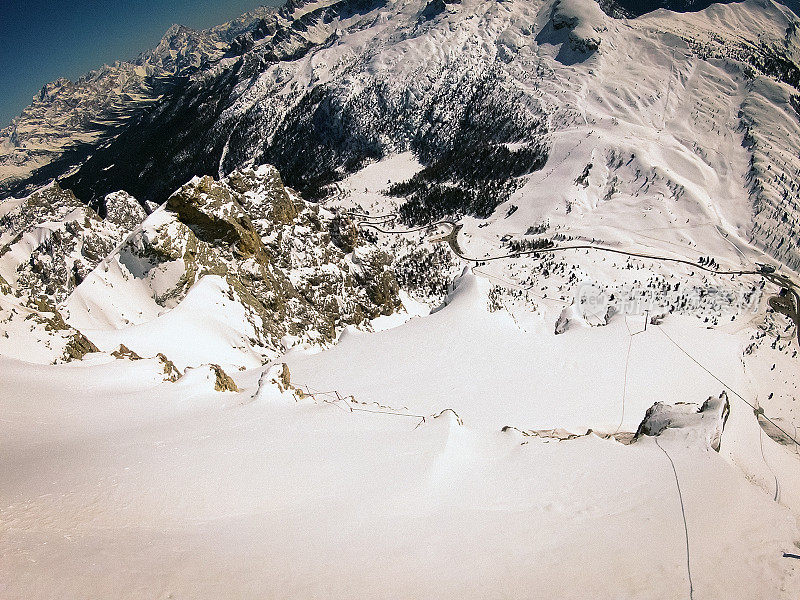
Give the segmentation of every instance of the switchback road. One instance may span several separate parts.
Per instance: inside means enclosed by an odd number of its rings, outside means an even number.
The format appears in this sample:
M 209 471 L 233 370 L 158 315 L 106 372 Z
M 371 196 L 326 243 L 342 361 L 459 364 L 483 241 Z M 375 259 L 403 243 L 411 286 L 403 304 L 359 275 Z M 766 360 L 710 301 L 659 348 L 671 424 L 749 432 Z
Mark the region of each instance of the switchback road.
M 686 259 L 639 252 L 628 251 L 597 244 L 571 244 L 524 250 L 485 257 L 472 257 L 464 254 L 458 242 L 458 234 L 463 226 L 450 219 L 444 219 L 427 225 L 406 229 L 387 229 L 387 225 L 395 223 L 400 216 L 395 213 L 377 216 L 349 211 L 348 215 L 355 220 L 356 226 L 361 229 L 371 229 L 384 234 L 403 235 L 423 231 L 434 233 L 443 229 L 440 235 L 432 239 L 433 242 L 446 241 L 455 255 L 468 262 L 484 262 L 577 250 L 591 250 L 650 260 L 683 264 L 716 275 L 728 276 L 749 275 L 761 277 L 787 290 L 786 295 L 772 296 L 769 301 L 771 308 L 790 318 L 795 325 L 797 340 L 800 346 L 800 287 L 786 275 L 762 269 L 756 270 L 733 270 L 715 269 L 708 265 Z

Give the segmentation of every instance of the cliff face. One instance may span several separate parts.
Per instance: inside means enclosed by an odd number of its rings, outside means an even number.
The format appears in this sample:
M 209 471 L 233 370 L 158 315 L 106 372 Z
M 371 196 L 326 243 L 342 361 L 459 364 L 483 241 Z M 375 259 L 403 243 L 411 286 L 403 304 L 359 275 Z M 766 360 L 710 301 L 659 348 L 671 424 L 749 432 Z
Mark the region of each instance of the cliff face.
M 253 169 L 241 169 L 220 180 L 198 176 L 178 189 L 121 244 L 69 299 L 70 321 L 88 329 L 119 318 L 117 303 L 100 297 L 111 286 L 143 299 L 143 308 L 124 314 L 131 323 L 149 321 L 143 315 L 177 307 L 206 276 L 213 276 L 244 318 L 241 325 L 245 343 L 258 348 L 268 357 L 283 348 L 282 341 L 287 335 L 298 343 L 325 344 L 334 340 L 341 328 L 349 324 L 360 325 L 382 314 L 389 314 L 401 307 L 397 285 L 388 260 L 381 260 L 377 248 L 359 245 L 360 260 L 347 254 L 333 243 L 331 236 L 333 214 L 303 200 L 293 191 L 284 187 L 278 171 L 269 165 Z M 84 307 L 95 306 L 90 313 Z

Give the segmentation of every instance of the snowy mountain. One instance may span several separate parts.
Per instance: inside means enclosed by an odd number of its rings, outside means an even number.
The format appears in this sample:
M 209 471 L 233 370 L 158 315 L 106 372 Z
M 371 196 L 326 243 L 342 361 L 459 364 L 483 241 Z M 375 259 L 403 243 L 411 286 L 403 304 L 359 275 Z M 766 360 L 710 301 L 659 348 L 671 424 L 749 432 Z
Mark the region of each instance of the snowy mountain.
M 151 53 L 47 89 L 5 133 L 0 208 L 0 532 L 0 588 L 4 597 L 392 598 L 796 598 L 800 592 L 800 406 L 797 393 L 800 334 L 800 48 L 797 15 L 772 0 L 721 3 L 564 0 L 294 0 L 201 33 L 175 26 Z
M 788 265 L 797 266 L 797 189 L 783 180 L 799 169 L 790 146 L 797 127 L 798 67 L 795 15 L 778 4 L 753 1 L 711 7 L 700 13 L 652 13 L 637 20 L 611 19 L 590 2 L 570 1 L 537 5 L 486 2 L 443 4 L 435 15 L 424 3 L 371 4 L 349 0 L 335 3 L 302 3 L 285 6 L 252 35 L 241 56 L 230 56 L 193 76 L 95 154 L 66 184 L 87 200 L 123 188 L 142 200 L 160 202 L 173 189 L 196 174 L 223 175 L 244 164 L 273 163 L 291 185 L 312 199 L 329 195 L 332 184 L 363 165 L 393 153 L 412 150 L 427 168 L 403 190 L 411 198 L 405 212 L 414 223 L 445 214 L 487 215 L 547 162 L 549 146 L 561 130 L 583 123 L 614 121 L 640 129 L 647 142 L 666 135 L 676 152 L 668 156 L 652 157 L 609 139 L 596 151 L 610 157 L 634 150 L 637 172 L 665 172 L 668 186 L 686 186 L 682 175 L 670 176 L 686 162 L 698 164 L 693 183 L 706 186 L 704 168 L 720 174 L 733 168 L 725 161 L 747 159 L 748 198 L 742 198 L 739 181 L 727 182 L 737 190 L 725 190 L 726 205 L 748 203 L 756 216 L 748 221 L 744 235 Z M 619 68 L 637 55 L 638 76 L 620 79 Z M 702 85 L 714 90 L 714 97 L 696 93 Z M 683 123 L 686 109 L 692 121 Z
M 131 62 L 122 61 L 93 70 L 74 82 L 63 78 L 45 85 L 22 114 L 0 132 L 0 196 L 29 192 L 53 178 L 62 176 L 83 162 L 96 148 L 111 139 L 138 113 L 157 100 L 171 87 L 179 84 L 180 78 L 219 59 L 239 36 L 245 35 L 275 10 L 268 7 L 261 7 L 230 22 L 205 31 L 197 31 L 178 25 L 171 26 L 156 48 L 142 54 Z
M 275 168 L 263 166 L 255 170 L 238 170 L 219 183 L 209 177 L 193 179 L 173 194 L 164 206 L 153 212 L 72 294 L 65 305 L 68 322 L 87 334 L 101 349 L 114 350 L 121 344 L 143 356 L 164 352 L 180 367 L 213 360 L 226 366 L 253 367 L 283 352 L 284 345 L 330 343 L 342 328 L 392 313 L 401 306 L 395 277 L 387 268 L 390 260 L 375 247 L 346 248 L 348 255 L 335 244 L 335 216 L 286 190 Z M 186 332 L 176 332 L 172 340 L 163 337 L 172 327 L 188 327 L 188 317 L 197 329 L 191 347 L 186 347 Z M 231 346 L 223 357 L 214 342 L 222 331 Z M 199 342 L 208 337 L 208 348 Z
M 122 345 L 140 355 L 166 354 L 182 368 L 212 358 L 230 367 L 258 366 L 281 353 L 285 345 L 330 343 L 346 325 L 366 325 L 369 320 L 392 313 L 402 305 L 388 256 L 369 244 L 343 241 L 341 219 L 285 189 L 276 169 L 263 165 L 257 169 L 238 170 L 219 182 L 209 177 L 194 178 L 170 196 L 167 202 L 148 216 L 135 199 L 124 192 L 111 193 L 100 203 L 103 217 L 54 183 L 23 199 L 4 202 L 0 227 L 0 283 L 7 302 L 53 313 L 65 329 L 86 332 L 95 350 L 115 351 Z M 187 347 L 185 316 L 194 320 L 198 331 L 191 346 Z M 214 340 L 225 336 L 227 349 L 224 360 Z M 163 334 L 172 326 L 184 330 L 171 339 Z M 5 353 L 30 360 L 31 356 L 10 349 Z M 210 340 L 208 349 L 198 343 L 205 334 Z

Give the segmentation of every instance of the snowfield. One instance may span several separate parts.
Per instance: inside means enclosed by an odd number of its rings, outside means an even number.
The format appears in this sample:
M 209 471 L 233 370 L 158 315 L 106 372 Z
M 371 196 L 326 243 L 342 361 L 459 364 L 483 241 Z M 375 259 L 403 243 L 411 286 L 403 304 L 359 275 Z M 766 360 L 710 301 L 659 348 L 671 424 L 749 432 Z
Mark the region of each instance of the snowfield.
M 276 391 L 252 403 L 255 372 L 237 376 L 242 394 L 219 393 L 206 381 L 163 383 L 153 361 L 116 361 L 90 365 L 37 368 L 3 358 L 4 387 L 2 433 L 2 590 L 7 598 L 116 597 L 227 597 L 586 597 L 587 591 L 605 598 L 687 598 L 688 586 L 681 506 L 669 460 L 650 437 L 629 447 L 592 436 L 561 442 L 459 422 L 448 412 L 419 424 L 417 418 L 348 410 L 339 405 L 296 400 Z M 791 598 L 798 588 L 797 573 L 782 555 L 797 539 L 796 518 L 709 448 L 703 448 L 680 430 L 671 430 L 659 442 L 675 463 L 686 513 L 695 597 Z
M 678 15 L 661 9 L 637 19 L 612 19 L 590 0 L 351 3 L 291 3 L 279 19 L 304 19 L 279 43 L 252 30 L 253 13 L 217 31 L 219 40 L 241 28 L 253 52 L 275 42 L 283 59 L 238 82 L 217 126 L 229 136 L 216 179 L 198 174 L 144 212 L 135 198 L 117 191 L 88 206 L 57 184 L 0 203 L 0 594 L 2 600 L 82 598 L 157 599 L 329 598 L 728 599 L 796 600 L 800 595 L 800 421 L 797 314 L 797 116 L 790 84 L 754 68 L 748 56 L 723 52 L 796 39 L 795 16 L 772 1 L 751 0 Z M 415 193 L 397 184 L 425 181 L 432 165 L 387 130 L 375 157 L 338 168 L 325 198 L 314 204 L 286 186 L 275 167 L 249 164 L 285 131 L 267 125 L 313 85 L 325 83 L 329 101 L 352 99 L 382 78 L 398 88 L 442 138 L 465 117 L 454 93 L 488 57 L 510 73 L 493 92 L 524 98 L 525 118 L 543 117 L 544 168 L 513 177 L 506 198 L 484 219 L 461 207 L 431 227 L 412 228 L 396 216 Z M 355 113 L 351 124 L 364 139 L 385 125 Z M 233 54 L 207 67 L 209 80 L 237 63 Z M 520 153 L 532 139 L 495 144 Z M 233 131 L 245 115 L 257 133 Z M 429 87 L 443 95 L 426 113 Z M 294 167 L 309 155 L 288 153 Z

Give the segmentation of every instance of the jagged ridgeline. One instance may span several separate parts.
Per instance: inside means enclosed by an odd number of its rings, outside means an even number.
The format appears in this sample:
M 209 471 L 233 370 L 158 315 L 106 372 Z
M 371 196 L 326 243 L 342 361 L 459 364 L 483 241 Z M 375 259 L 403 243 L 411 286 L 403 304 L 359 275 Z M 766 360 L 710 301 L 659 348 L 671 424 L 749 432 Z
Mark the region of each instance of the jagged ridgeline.
M 186 310 L 209 310 L 205 326 L 222 331 L 238 364 L 249 364 L 283 351 L 287 343 L 325 344 L 333 341 L 344 326 L 364 324 L 378 316 L 392 314 L 402 306 L 389 255 L 354 235 L 354 225 L 346 218 L 307 201 L 285 186 L 276 168 L 264 164 L 256 169 L 242 167 L 221 180 L 208 176 L 191 178 L 148 216 L 134 197 L 124 192 L 114 192 L 88 206 L 56 182 L 23 199 L 11 200 L 0 220 L 0 320 L 5 340 L 14 339 L 15 346 L 44 362 L 78 359 L 88 352 L 117 350 L 120 340 L 103 337 L 98 331 L 122 331 L 154 323 L 180 305 Z
M 529 55 L 518 55 L 507 47 L 483 48 L 479 40 L 466 40 L 460 51 L 446 54 L 417 51 L 401 66 L 386 67 L 404 39 L 422 42 L 435 26 L 422 15 L 397 21 L 395 35 L 376 37 L 372 43 L 336 53 L 332 47 L 340 28 L 366 27 L 379 16 L 383 3 L 365 0 L 348 0 L 295 13 L 291 5 L 235 43 L 233 49 L 244 52 L 193 78 L 184 88 L 171 91 L 158 105 L 138 118 L 109 146 L 101 149 L 65 184 L 83 198 L 101 197 L 112 190 L 125 189 L 142 201 L 162 202 L 169 192 L 194 175 L 228 173 L 246 163 L 275 164 L 288 184 L 314 201 L 332 192 L 334 183 L 368 163 L 395 152 L 412 150 L 427 168 L 400 190 L 411 199 L 402 212 L 409 221 L 419 222 L 447 214 L 488 215 L 515 188 L 515 179 L 542 167 L 547 160 L 546 121 L 537 100 L 521 90 L 514 71 L 537 69 Z M 311 53 L 316 56 L 306 61 L 297 60 Z M 313 74 L 306 73 L 309 64 L 315 65 Z
M 184 86 L 190 74 L 206 68 L 224 55 L 234 41 L 245 36 L 276 9 L 268 7 L 260 7 L 231 21 L 203 31 L 194 30 L 180 25 L 171 26 L 158 45 L 130 62 L 120 61 L 93 70 L 74 81 L 62 78 L 43 86 L 30 105 L 7 127 L 0 130 L 0 198 L 9 194 L 19 197 L 73 170 L 127 127 L 130 121 L 172 89 Z
M 54 183 L 19 201 L 11 201 L 0 219 L 0 322 L 3 336 L 12 343 L 19 356 L 35 361 L 44 352 L 50 360 L 74 360 L 98 349 L 84 335 L 66 323 L 61 311 L 64 301 L 93 270 L 102 259 L 124 240 L 130 229 L 145 217 L 144 211 L 136 201 L 123 192 L 112 194 L 102 200 L 105 219 L 66 190 Z
M 800 78 L 797 19 L 778 4 L 745 2 L 715 5 L 702 13 L 665 13 L 630 19 L 609 18 L 659 8 L 694 11 L 704 7 L 708 0 L 657 0 L 639 4 L 626 0 L 556 0 L 533 4 L 522 0 L 448 2 L 444 0 L 297 0 L 275 10 L 257 12 L 214 33 L 173 31 L 172 39 L 135 68 L 156 64 L 171 83 L 143 95 L 149 100 L 122 119 L 112 119 L 92 102 L 75 114 L 66 109 L 76 97 L 105 93 L 90 85 L 84 93 L 65 85 L 51 91 L 0 145 L 14 147 L 0 157 L 0 170 L 16 181 L 27 168 L 15 163 L 26 155 L 34 164 L 47 163 L 38 170 L 39 181 L 72 172 L 61 184 L 92 204 L 117 190 L 126 190 L 143 203 L 163 203 L 175 189 L 196 175 L 225 176 L 242 167 L 273 163 L 289 185 L 313 202 L 337 192 L 336 183 L 372 161 L 411 150 L 424 168 L 409 181 L 392 181 L 403 220 L 416 225 L 446 216 L 488 216 L 553 155 L 553 141 L 574 124 L 643 124 L 645 133 L 664 125 L 671 105 L 692 103 L 691 73 L 721 70 L 728 92 L 706 96 L 694 114 L 697 119 L 732 114 L 722 128 L 743 139 L 752 164 L 746 175 L 754 215 L 752 227 L 743 221 L 751 241 L 794 269 L 800 261 L 796 233 L 798 223 L 796 134 Z M 648 61 L 643 76 L 652 86 L 606 91 L 607 103 L 594 102 L 610 81 L 601 74 L 643 52 L 650 57 L 661 51 L 674 68 L 665 69 L 662 61 Z M 66 125 L 93 116 L 116 125 L 100 141 Z M 699 128 L 690 134 L 696 157 L 717 152 L 716 141 Z M 649 158 L 645 169 L 665 169 L 685 176 L 682 165 L 666 155 Z M 62 159 L 49 161 L 24 144 L 49 135 L 48 149 Z M 51 122 L 51 111 L 60 114 L 61 135 L 32 133 L 38 124 Z M 627 140 L 608 135 L 602 142 L 627 155 Z M 174 43 L 187 60 L 175 66 L 167 58 Z M 36 178 L 16 182 L 28 190 Z M 651 114 L 656 98 L 661 112 Z M 120 73 L 100 79 L 118 81 Z
M 156 211 L 105 261 L 114 268 L 97 269 L 80 293 L 91 297 L 93 286 L 99 289 L 117 272 L 117 289 L 144 290 L 160 307 L 176 307 L 205 276 L 215 276 L 230 299 L 240 305 L 251 328 L 251 343 L 271 351 L 279 349 L 284 335 L 319 343 L 332 341 L 341 327 L 391 313 L 401 306 L 398 285 L 388 266 L 389 258 L 373 246 L 346 247 L 351 258 L 337 245 L 332 214 L 305 201 L 284 186 L 277 169 L 265 165 L 255 169 L 239 169 L 220 181 L 208 176 L 194 178 L 171 195 L 163 207 Z M 99 317 L 96 310 L 86 317 L 86 326 Z M 80 301 L 72 299 L 73 312 L 79 312 Z

